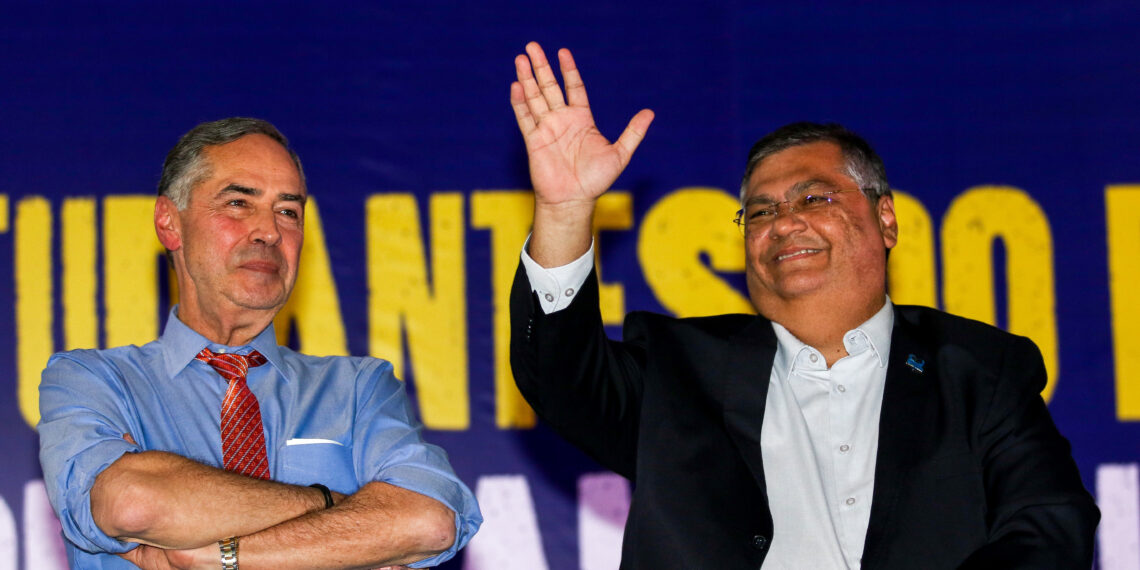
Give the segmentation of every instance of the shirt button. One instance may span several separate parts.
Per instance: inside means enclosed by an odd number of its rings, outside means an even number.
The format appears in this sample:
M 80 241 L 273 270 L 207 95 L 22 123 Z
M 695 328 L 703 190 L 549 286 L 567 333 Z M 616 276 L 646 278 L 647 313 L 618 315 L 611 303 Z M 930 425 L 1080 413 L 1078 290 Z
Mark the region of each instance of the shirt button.
M 818 356 L 815 354 L 813 353 L 809 355 L 809 358 L 812 363 L 814 363 L 818 361 Z
M 839 448 L 839 449 L 841 453 L 845 453 L 849 451 L 850 447 L 850 446 L 846 444 L 842 444 Z
M 552 302 L 554 301 L 554 297 L 552 294 L 548 293 L 546 293 L 544 297 L 548 302 Z
M 856 503 L 856 499 L 852 497 L 845 500 L 846 505 L 851 506 L 855 504 Z
M 574 292 L 574 288 L 569 288 L 565 290 L 565 296 L 569 297 L 573 296 Z
M 752 537 L 751 542 L 752 547 L 757 550 L 762 551 L 766 549 L 768 543 L 768 539 L 762 535 L 756 535 Z
M 842 393 L 845 393 L 846 391 L 845 385 L 840 384 L 840 385 L 837 386 L 837 390 Z

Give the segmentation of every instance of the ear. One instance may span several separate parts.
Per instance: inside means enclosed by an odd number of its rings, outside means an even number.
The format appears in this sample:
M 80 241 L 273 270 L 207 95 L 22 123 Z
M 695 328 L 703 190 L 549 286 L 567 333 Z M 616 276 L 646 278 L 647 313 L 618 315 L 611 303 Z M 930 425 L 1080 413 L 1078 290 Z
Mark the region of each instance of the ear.
M 155 202 L 154 219 L 155 231 L 160 242 L 166 249 L 173 252 L 180 249 L 182 240 L 179 211 L 171 199 L 165 196 L 159 196 Z
M 893 198 L 890 194 L 880 197 L 876 208 L 876 212 L 885 247 L 889 249 L 893 248 L 897 243 L 898 239 L 898 226 L 893 203 Z

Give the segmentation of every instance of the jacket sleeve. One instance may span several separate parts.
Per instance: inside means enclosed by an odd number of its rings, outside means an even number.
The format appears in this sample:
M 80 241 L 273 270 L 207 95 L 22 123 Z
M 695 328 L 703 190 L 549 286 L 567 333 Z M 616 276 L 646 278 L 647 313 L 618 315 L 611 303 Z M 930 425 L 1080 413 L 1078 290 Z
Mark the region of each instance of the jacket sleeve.
M 983 471 L 987 505 L 988 543 L 971 555 L 961 567 L 971 569 L 994 568 L 1091 568 L 1093 544 L 1099 512 L 1092 498 L 1083 486 L 1067 440 L 1058 432 L 1040 395 L 1045 384 L 1046 374 L 1040 353 L 1032 342 L 1022 337 L 1015 337 L 1005 354 L 997 383 L 979 424 L 978 440 L 984 457 Z
M 629 478 L 633 477 L 636 460 L 636 446 L 644 370 L 644 341 L 640 338 L 628 339 L 631 330 L 641 330 L 636 325 L 626 324 L 627 342 L 615 342 L 607 338 L 600 316 L 596 273 L 592 271 L 569 307 L 550 314 L 544 313 L 533 293 L 524 269 L 520 264 L 512 288 L 510 302 L 511 324 L 510 359 L 515 380 L 522 394 L 539 415 L 559 433 L 606 467 Z

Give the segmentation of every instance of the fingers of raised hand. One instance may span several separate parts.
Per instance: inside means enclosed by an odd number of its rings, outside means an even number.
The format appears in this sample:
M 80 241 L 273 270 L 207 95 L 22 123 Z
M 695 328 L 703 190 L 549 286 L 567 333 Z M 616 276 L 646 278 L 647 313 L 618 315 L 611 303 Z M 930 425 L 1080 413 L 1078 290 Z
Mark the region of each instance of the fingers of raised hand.
M 559 50 L 558 54 L 561 71 L 566 91 L 566 95 L 569 105 L 576 106 L 588 107 L 588 99 L 586 93 L 585 87 L 572 55 L 568 49 L 563 48 Z
M 557 109 L 565 106 L 565 100 L 552 68 L 544 52 L 539 44 L 533 41 L 526 44 L 526 49 L 537 85 L 549 109 Z
M 530 113 L 538 118 L 545 114 L 549 109 L 548 105 L 539 88 L 531 66 L 531 60 L 525 55 L 520 54 L 515 59 L 515 63 L 518 82 L 522 88 L 523 98 L 530 111 Z
M 510 101 L 516 117 L 520 130 L 525 137 L 537 128 L 537 121 L 530 111 L 524 92 L 522 84 L 516 81 L 512 83 L 510 90 Z

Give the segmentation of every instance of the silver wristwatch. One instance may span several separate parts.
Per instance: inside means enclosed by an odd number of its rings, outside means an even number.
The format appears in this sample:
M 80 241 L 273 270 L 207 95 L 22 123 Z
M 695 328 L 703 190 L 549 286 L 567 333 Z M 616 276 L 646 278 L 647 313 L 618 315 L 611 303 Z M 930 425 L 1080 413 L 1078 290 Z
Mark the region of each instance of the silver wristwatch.
M 220 553 L 220 557 L 223 570 L 239 570 L 238 559 L 238 537 L 229 537 L 219 541 Z

